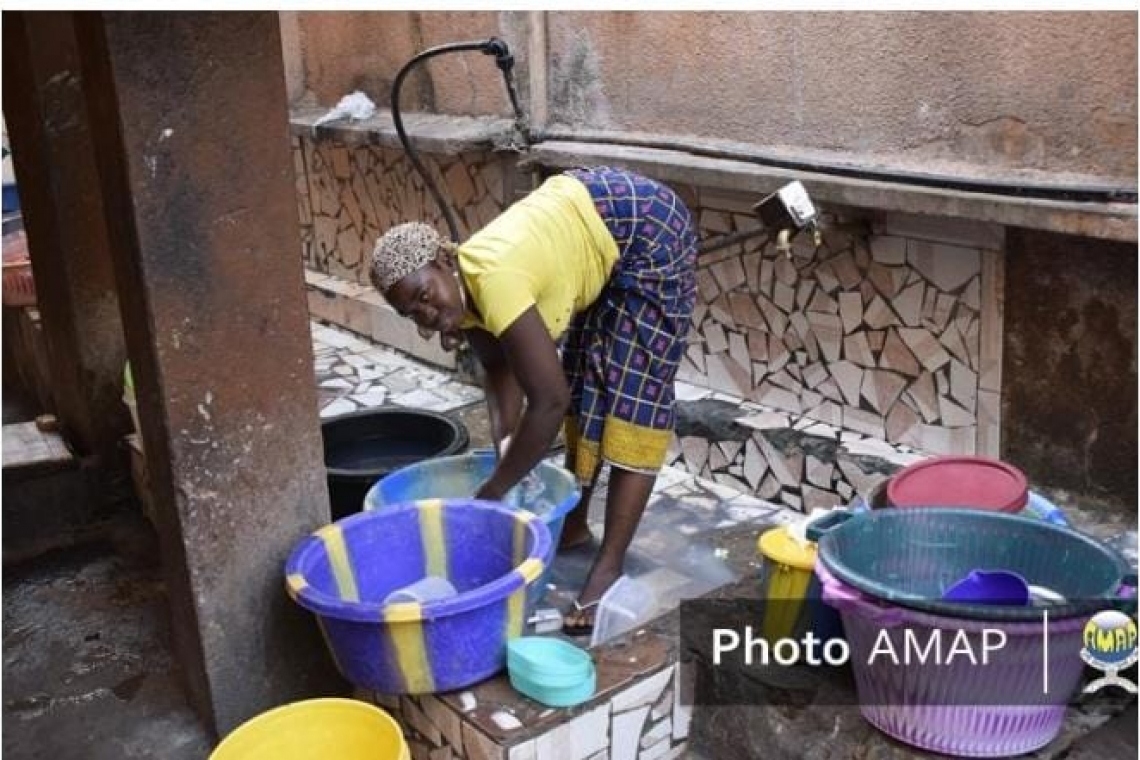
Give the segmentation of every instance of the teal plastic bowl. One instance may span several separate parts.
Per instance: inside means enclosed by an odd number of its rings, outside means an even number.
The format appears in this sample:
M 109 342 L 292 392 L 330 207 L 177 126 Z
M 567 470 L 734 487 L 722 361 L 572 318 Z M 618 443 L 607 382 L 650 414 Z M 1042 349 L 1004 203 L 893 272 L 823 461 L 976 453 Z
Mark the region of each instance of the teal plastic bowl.
M 528 675 L 539 673 L 550 676 L 584 677 L 594 667 L 592 659 L 588 652 L 574 645 L 560 639 L 534 636 L 526 636 L 513 639 L 508 642 L 507 652 L 508 664 L 513 663 L 518 671 Z
M 960 603 L 942 599 L 948 588 L 977 569 L 1000 570 L 1020 575 L 1028 584 L 1045 587 L 1067 599 L 1066 603 L 1049 606 L 1055 619 L 1091 614 L 1119 600 L 1121 585 L 1130 585 L 1130 570 L 1121 555 L 1087 535 L 1033 518 L 968 509 L 938 508 L 877 510 L 857 514 L 824 533 L 819 541 L 819 559 L 836 578 L 883 601 L 947 616 L 985 620 L 1039 621 L 1041 611 L 1031 606 L 999 606 Z
M 596 669 L 589 653 L 574 645 L 560 639 L 537 637 L 519 637 L 507 642 L 507 667 L 510 682 L 516 690 L 542 704 L 553 707 L 567 707 L 579 704 L 591 698 L 596 690 Z
M 565 687 L 552 687 L 545 684 L 538 683 L 509 671 L 509 679 L 512 685 L 517 691 L 534 700 L 549 707 L 570 707 L 581 704 L 592 698 L 596 690 L 596 672 L 591 672 L 588 678 L 573 686 Z

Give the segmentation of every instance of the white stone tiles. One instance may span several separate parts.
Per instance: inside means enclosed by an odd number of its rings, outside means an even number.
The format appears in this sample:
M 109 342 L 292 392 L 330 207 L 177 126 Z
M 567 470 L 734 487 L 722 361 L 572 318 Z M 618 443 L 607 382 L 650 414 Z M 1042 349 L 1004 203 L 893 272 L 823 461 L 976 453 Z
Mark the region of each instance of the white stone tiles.
M 448 373 L 430 369 L 424 365 L 397 352 L 360 339 L 344 330 L 313 322 L 311 328 L 314 350 L 314 364 L 321 401 L 321 414 L 323 418 L 388 404 L 445 412 L 466 406 L 482 399 L 482 391 L 477 387 L 454 381 Z
M 872 437 L 934 453 L 996 451 L 1000 402 L 1001 270 L 1000 238 L 966 230 L 958 241 L 953 223 L 888 217 L 884 234 L 865 236 L 825 231 L 825 246 L 817 251 L 800 235 L 789 259 L 760 238 L 698 260 L 698 301 L 677 391 L 680 402 L 712 398 L 747 399 L 740 423 L 752 432 L 734 445 L 687 436 L 671 445 L 669 463 L 716 485 L 798 508 L 835 497 L 841 500 L 874 484 L 875 474 L 833 462 L 830 473 L 787 446 L 772 443 L 784 427 L 822 439 L 837 440 L 814 423 L 855 432 L 854 440 Z M 388 351 L 383 351 L 340 330 L 316 326 L 314 340 L 323 414 L 386 402 L 448 410 L 479 400 L 480 392 Z M 735 231 L 743 218 L 734 194 L 701 190 L 695 212 L 709 234 Z M 482 158 L 441 167 L 469 200 L 468 209 L 487 197 L 494 171 L 485 171 Z M 348 205 L 344 180 L 328 165 L 306 184 L 312 202 Z M 345 269 L 358 282 L 363 261 L 335 250 L 321 262 L 307 249 L 316 268 Z M 341 228 L 356 227 L 344 216 L 333 232 L 312 230 L 312 238 L 334 242 Z M 396 171 L 385 150 L 372 157 L 387 172 Z M 777 425 L 766 415 L 785 414 L 788 421 Z M 885 460 L 906 454 L 896 446 Z M 658 482 L 659 494 L 673 486 Z
M 906 445 L 884 441 L 884 424 L 909 443 L 917 443 L 922 435 L 960 435 L 942 442 L 948 446 L 960 446 L 973 429 L 965 433 L 932 433 L 922 429 L 918 417 L 905 406 L 894 404 L 886 421 L 874 413 L 852 406 L 839 407 L 828 402 L 829 410 L 824 416 L 842 424 L 826 424 L 736 399 L 740 414 L 732 418 L 736 426 L 749 432 L 746 440 L 716 441 L 688 435 L 670 450 L 670 463 L 699 476 L 695 481 L 661 491 L 694 506 L 702 502 L 694 491 L 704 488 L 717 498 L 729 498 L 731 506 L 717 505 L 713 525 L 720 528 L 769 518 L 765 511 L 780 507 L 801 510 L 847 503 L 857 494 L 865 495 L 892 470 L 922 458 Z M 756 498 L 759 508 L 743 508 L 740 500 Z M 715 393 L 716 400 L 731 401 L 728 397 Z M 730 497 L 733 491 L 747 496 Z
M 847 425 L 848 415 L 863 432 L 877 431 L 897 442 L 915 442 L 935 454 L 950 439 L 958 447 L 969 429 L 977 430 L 975 398 L 979 389 L 999 391 L 1000 346 L 1000 253 L 977 242 L 992 244 L 1001 237 L 964 228 L 961 243 L 950 240 L 958 225 L 906 218 L 894 234 L 863 236 L 824 232 L 825 246 L 817 251 L 798 237 L 790 259 L 763 241 L 751 241 L 732 251 L 698 261 L 699 301 L 692 330 L 699 339 L 690 347 L 683 372 L 686 381 L 829 423 Z M 736 224 L 727 209 L 699 206 L 698 218 Z M 954 372 L 956 381 L 939 386 L 930 382 L 940 373 Z M 855 410 L 850 414 L 837 414 L 836 406 L 821 407 L 821 399 Z M 996 432 L 987 419 L 986 440 L 996 439 Z M 700 193 L 701 204 L 721 195 Z M 928 429 L 940 427 L 954 430 L 928 435 Z
M 654 486 L 654 492 L 664 491 L 675 486 L 691 480 L 694 478 L 693 474 L 683 468 L 666 465 L 660 471 Z
M 642 729 L 650 710 L 650 706 L 645 706 L 615 715 L 612 721 L 612 735 L 609 754 L 610 760 L 637 760 Z
M 675 398 L 679 400 L 697 400 L 711 395 L 712 391 L 707 388 L 680 381 L 675 382 Z
M 299 138 L 294 140 L 295 163 L 299 168 L 296 184 L 299 204 L 304 255 L 310 268 L 364 284 L 368 281 L 366 269 L 373 242 L 382 231 L 395 224 L 412 219 L 438 219 L 438 210 L 401 150 L 373 145 L 350 145 Z M 503 182 L 505 161 L 489 151 L 472 151 L 454 155 L 430 154 L 423 159 L 444 181 L 443 191 L 457 208 L 461 236 L 466 237 L 498 215 L 508 202 Z
M 644 706 L 648 707 L 654 704 L 671 681 L 673 677 L 673 668 L 669 667 L 643 680 L 626 690 L 615 695 L 612 701 L 613 709 L 616 714 Z
M 580 716 L 535 739 L 536 760 L 584 760 L 593 754 L 606 749 L 609 744 L 609 705 L 604 705 L 587 712 Z

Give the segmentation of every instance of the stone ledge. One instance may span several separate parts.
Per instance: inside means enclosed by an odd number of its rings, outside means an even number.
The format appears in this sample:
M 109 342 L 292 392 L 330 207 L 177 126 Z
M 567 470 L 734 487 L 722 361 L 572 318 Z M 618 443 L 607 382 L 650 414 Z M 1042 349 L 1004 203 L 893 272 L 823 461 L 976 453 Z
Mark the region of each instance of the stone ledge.
M 910 447 L 891 444 L 874 437 L 777 410 L 705 388 L 678 381 L 676 432 L 666 462 L 700 477 L 798 511 L 846 505 L 859 496 L 868 501 L 879 484 L 902 467 L 930 455 Z
M 641 629 L 592 650 L 597 670 L 597 687 L 594 697 L 579 706 L 562 709 L 548 708 L 520 694 L 512 688 L 504 673 L 459 692 L 413 697 L 399 697 L 363 692 L 357 694 L 391 712 L 403 726 L 414 760 L 591 760 L 608 757 L 647 760 L 685 756 L 691 712 L 680 687 L 680 673 L 676 666 L 677 615 L 674 611 Z
M 414 146 L 428 153 L 451 154 L 480 151 L 508 146 L 513 132 L 513 120 L 500 117 L 478 117 L 414 112 L 402 114 L 405 129 Z M 290 131 L 292 135 L 320 141 L 334 141 L 347 145 L 374 145 L 402 149 L 390 112 L 386 109 L 377 111 L 376 115 L 366 120 L 354 121 L 346 119 L 326 123 L 314 128 L 313 124 L 328 110 L 323 108 L 307 108 L 290 111 Z
M 532 145 L 521 163 L 525 166 L 567 167 L 611 163 L 648 174 L 663 181 L 733 190 L 765 196 L 792 180 L 802 180 L 816 202 L 822 204 L 968 219 L 1074 235 L 1137 242 L 1137 207 L 1131 204 L 1062 202 L 966 192 L 789 170 L 742 161 L 701 157 L 681 151 L 567 141 L 548 141 Z
M 373 341 L 396 349 L 435 366 L 456 370 L 458 366 L 455 354 L 444 351 L 435 339 L 429 341 L 421 338 L 412 322 L 399 316 L 371 287 L 307 269 L 305 274 L 310 315 L 315 318 L 337 325 Z

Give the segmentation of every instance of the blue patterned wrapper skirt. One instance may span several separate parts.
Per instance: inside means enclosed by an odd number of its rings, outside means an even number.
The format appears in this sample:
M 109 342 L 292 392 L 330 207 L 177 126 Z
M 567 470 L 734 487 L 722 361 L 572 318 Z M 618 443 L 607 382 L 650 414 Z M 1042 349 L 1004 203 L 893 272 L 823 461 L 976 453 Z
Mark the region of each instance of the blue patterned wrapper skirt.
M 626 171 L 602 167 L 566 171 L 588 188 L 596 209 L 618 246 L 619 258 L 608 282 L 592 305 L 574 317 L 567 330 L 563 347 L 563 365 L 571 390 L 571 407 L 564 426 L 570 462 L 580 482 L 591 483 L 602 461 L 630 470 L 655 474 L 664 462 L 674 425 L 674 381 L 685 347 L 695 301 L 695 268 L 698 240 L 691 212 L 671 189 L 653 180 Z

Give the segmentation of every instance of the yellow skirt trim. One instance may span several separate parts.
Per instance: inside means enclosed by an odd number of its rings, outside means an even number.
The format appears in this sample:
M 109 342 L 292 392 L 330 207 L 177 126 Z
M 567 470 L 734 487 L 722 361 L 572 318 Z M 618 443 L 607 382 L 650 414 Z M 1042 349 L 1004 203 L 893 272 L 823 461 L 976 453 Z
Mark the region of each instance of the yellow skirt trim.
M 580 483 L 586 483 L 592 480 L 603 460 L 616 465 L 639 471 L 658 471 L 665 461 L 673 430 L 656 429 L 640 426 L 608 415 L 604 421 L 601 443 L 582 439 L 575 418 L 567 418 L 564 423 L 564 433 L 568 450 L 573 452 L 573 468 Z

